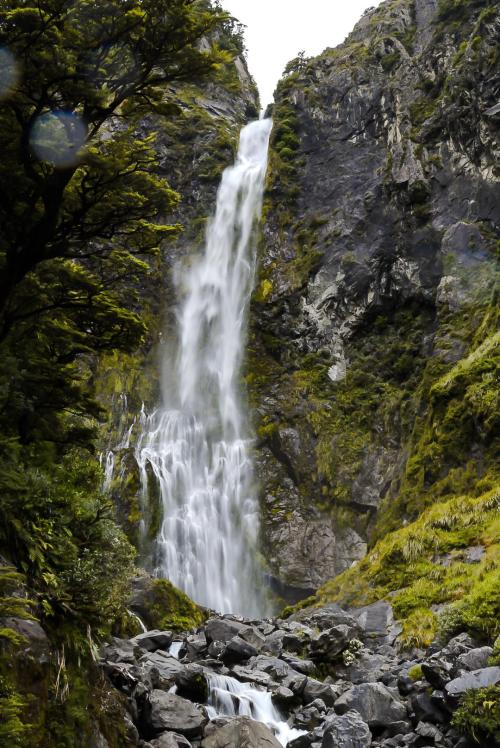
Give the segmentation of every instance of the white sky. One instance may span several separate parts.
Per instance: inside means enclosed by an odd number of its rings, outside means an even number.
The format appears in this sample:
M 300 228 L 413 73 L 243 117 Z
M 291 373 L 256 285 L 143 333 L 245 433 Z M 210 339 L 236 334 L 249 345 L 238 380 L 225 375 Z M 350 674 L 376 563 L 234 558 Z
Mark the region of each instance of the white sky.
M 303 49 L 308 57 L 319 54 L 327 47 L 334 47 L 344 40 L 366 8 L 379 5 L 381 0 L 305 0 L 222 0 L 221 5 L 247 27 L 245 38 L 248 51 L 248 60 L 250 71 L 258 84 L 263 108 L 272 101 L 274 89 L 287 63 Z

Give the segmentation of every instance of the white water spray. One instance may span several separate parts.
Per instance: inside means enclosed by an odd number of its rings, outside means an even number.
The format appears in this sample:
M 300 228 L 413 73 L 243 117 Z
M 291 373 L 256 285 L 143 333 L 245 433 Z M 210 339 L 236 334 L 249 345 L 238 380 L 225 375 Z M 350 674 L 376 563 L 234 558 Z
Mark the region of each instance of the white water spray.
M 264 613 L 255 567 L 255 546 L 258 530 L 258 506 L 253 485 L 252 467 L 249 450 L 249 434 L 240 402 L 239 378 L 246 335 L 246 313 L 254 279 L 255 263 L 255 226 L 261 211 L 271 120 L 261 120 L 243 128 L 236 164 L 224 172 L 218 193 L 216 213 L 208 228 L 204 255 L 188 269 L 180 281 L 184 299 L 180 306 L 178 352 L 171 367 L 166 361 L 163 384 L 164 405 L 149 416 L 143 415 L 143 428 L 136 452 L 142 478 L 144 501 L 148 493 L 151 472 L 160 489 L 163 517 L 156 545 L 156 573 L 172 581 L 197 602 L 222 612 L 236 612 L 251 616 Z
M 256 689 L 252 684 L 242 683 L 231 677 L 207 673 L 209 684 L 209 697 L 207 711 L 211 720 L 219 716 L 246 716 L 265 724 L 271 729 L 280 743 L 284 746 L 290 741 L 304 734 L 304 731 L 290 728 L 273 703 L 270 691 Z

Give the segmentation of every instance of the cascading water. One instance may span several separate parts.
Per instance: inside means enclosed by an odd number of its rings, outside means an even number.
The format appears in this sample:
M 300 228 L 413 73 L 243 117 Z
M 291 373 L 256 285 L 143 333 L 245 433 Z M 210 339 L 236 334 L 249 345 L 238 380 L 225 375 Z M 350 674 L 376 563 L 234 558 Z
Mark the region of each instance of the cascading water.
M 184 297 L 178 312 L 178 350 L 172 367 L 167 360 L 164 369 L 163 406 L 148 416 L 142 415 L 142 432 L 135 454 L 141 471 L 144 498 L 148 493 L 148 482 L 153 475 L 160 489 L 163 517 L 156 543 L 155 564 L 158 575 L 169 579 L 199 603 L 223 612 L 236 612 L 250 616 L 263 613 L 263 600 L 256 577 L 254 548 L 258 530 L 258 507 L 254 489 L 249 446 L 249 433 L 240 403 L 239 378 L 245 340 L 246 313 L 253 284 L 255 267 L 255 225 L 260 215 L 271 121 L 259 120 L 242 129 L 237 162 L 224 172 L 218 194 L 215 215 L 208 228 L 204 255 L 181 277 L 180 287 Z
M 263 690 L 258 690 L 253 686 L 247 683 L 241 683 L 235 679 L 228 676 L 218 675 L 212 673 L 207 675 L 209 683 L 209 698 L 207 711 L 211 719 L 221 716 L 247 716 L 268 726 L 282 745 L 286 746 L 288 742 L 304 734 L 304 732 L 289 727 L 273 703 L 271 692 Z

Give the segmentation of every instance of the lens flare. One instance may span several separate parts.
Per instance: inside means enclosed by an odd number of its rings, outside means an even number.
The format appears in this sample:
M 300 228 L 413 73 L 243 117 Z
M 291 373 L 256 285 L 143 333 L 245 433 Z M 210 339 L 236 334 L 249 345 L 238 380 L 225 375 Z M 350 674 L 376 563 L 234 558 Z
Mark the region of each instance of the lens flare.
M 0 101 L 8 97 L 8 96 L 19 80 L 19 67 L 12 53 L 6 47 L 0 47 Z
M 32 128 L 30 138 L 30 146 L 39 160 L 49 163 L 58 168 L 67 168 L 77 165 L 81 160 L 83 147 L 86 141 L 87 133 L 86 125 L 78 115 L 73 112 L 64 111 L 60 110 L 43 114 L 37 118 Z

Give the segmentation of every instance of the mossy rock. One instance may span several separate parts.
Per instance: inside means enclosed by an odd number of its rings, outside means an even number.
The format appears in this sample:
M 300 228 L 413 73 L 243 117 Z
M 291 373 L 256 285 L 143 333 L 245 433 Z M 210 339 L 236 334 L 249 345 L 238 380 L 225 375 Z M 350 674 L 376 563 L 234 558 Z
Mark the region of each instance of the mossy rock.
M 154 579 L 145 574 L 133 579 L 133 592 L 130 602 L 130 609 L 139 616 L 146 626 L 150 629 L 181 631 L 188 631 L 201 625 L 207 617 L 203 610 L 198 606 L 184 593 L 173 585 L 170 581 L 163 579 Z

